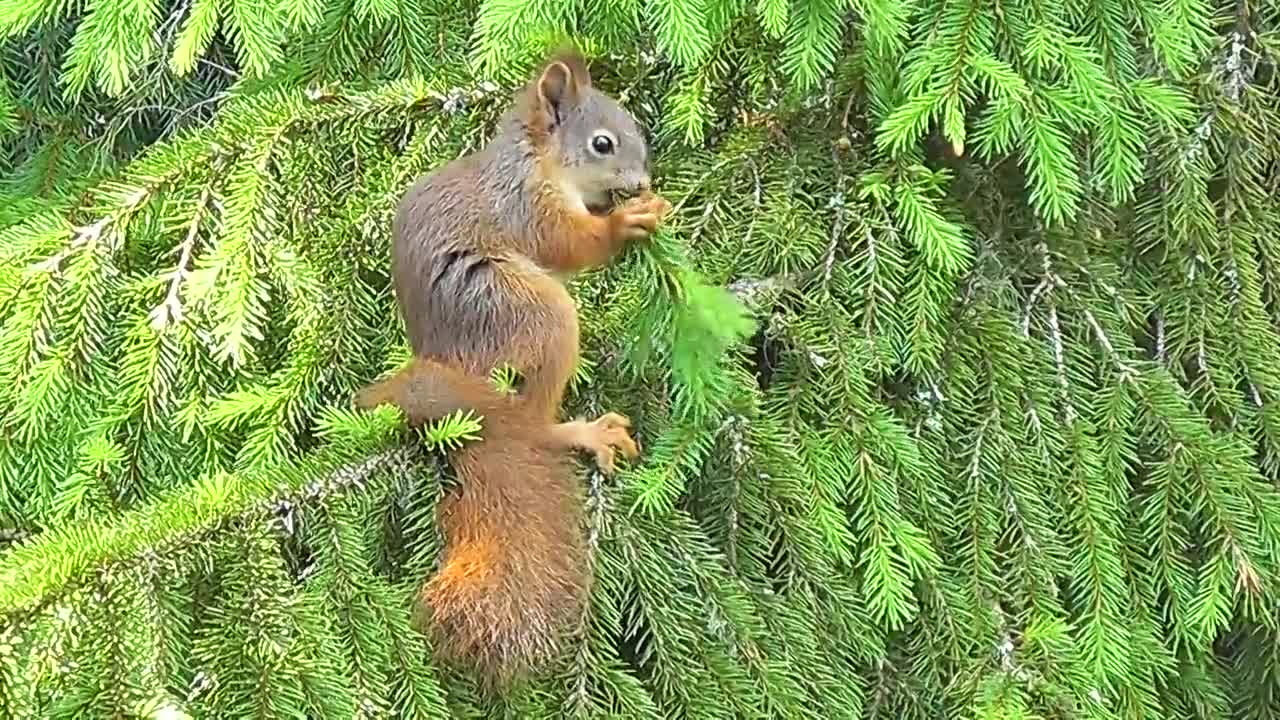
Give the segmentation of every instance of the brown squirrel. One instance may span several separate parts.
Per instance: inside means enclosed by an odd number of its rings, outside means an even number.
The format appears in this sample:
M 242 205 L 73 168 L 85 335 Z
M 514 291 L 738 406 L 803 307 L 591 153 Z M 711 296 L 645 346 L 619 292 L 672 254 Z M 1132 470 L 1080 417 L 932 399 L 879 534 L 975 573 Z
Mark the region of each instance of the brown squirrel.
M 561 633 L 577 620 L 590 583 L 578 483 L 568 454 L 572 448 L 591 451 L 603 472 L 614 472 L 615 448 L 631 459 L 639 455 L 625 416 L 609 412 L 592 421 L 557 422 L 564 391 L 580 355 L 576 308 L 560 278 L 575 271 L 605 265 L 630 241 L 650 235 L 671 206 L 649 190 L 648 148 L 634 118 L 610 97 L 593 87 L 584 59 L 573 50 L 552 54 L 502 117 L 497 135 L 484 147 L 421 177 L 401 200 L 393 224 L 393 284 L 415 358 L 405 369 L 358 392 L 354 403 L 363 409 L 386 403 L 398 404 L 411 424 L 421 424 L 461 409 L 483 416 L 482 438 L 449 454 L 462 491 L 441 501 L 438 520 L 445 539 L 441 568 L 421 593 L 433 627 L 438 654 L 478 666 L 483 680 L 505 682 L 555 654 Z M 490 370 L 506 364 L 524 378 L 518 394 L 505 395 L 488 381 Z M 616 194 L 637 196 L 609 209 Z

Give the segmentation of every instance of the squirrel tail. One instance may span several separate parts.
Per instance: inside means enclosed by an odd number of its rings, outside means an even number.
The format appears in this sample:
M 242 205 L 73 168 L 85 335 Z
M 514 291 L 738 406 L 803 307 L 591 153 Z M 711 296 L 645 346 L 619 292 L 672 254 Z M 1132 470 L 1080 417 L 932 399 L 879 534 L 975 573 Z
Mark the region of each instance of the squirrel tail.
M 438 522 L 446 540 L 440 570 L 422 589 L 423 604 L 429 611 L 438 651 L 445 657 L 477 666 L 483 676 L 502 684 L 529 668 L 550 660 L 556 653 L 561 635 L 578 618 L 589 582 L 589 570 L 581 527 L 581 501 L 575 493 L 576 479 L 568 466 L 515 434 L 498 436 L 462 449 L 451 461 L 462 483 L 462 494 L 443 500 Z
M 569 455 L 544 442 L 552 429 L 525 411 L 517 398 L 505 397 L 485 380 L 432 360 L 418 359 L 397 375 L 369 386 L 357 394 L 356 405 L 366 407 L 389 402 L 400 406 L 411 423 L 422 423 L 459 410 L 473 410 L 484 417 L 482 438 L 449 453 L 461 490 L 440 499 L 437 522 L 445 540 L 438 572 L 423 587 L 420 595 L 438 658 L 475 667 L 483 679 L 499 687 L 555 656 L 562 636 L 579 618 L 591 578 L 582 523 L 582 503 Z

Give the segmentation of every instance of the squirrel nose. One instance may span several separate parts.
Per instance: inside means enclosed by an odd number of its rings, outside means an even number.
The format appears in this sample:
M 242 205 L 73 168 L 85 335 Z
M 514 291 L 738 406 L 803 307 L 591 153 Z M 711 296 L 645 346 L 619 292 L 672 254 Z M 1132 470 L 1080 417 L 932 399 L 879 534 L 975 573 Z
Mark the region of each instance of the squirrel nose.
M 648 174 L 644 174 L 637 177 L 634 189 L 637 191 L 646 191 L 650 190 L 651 184 L 651 179 Z

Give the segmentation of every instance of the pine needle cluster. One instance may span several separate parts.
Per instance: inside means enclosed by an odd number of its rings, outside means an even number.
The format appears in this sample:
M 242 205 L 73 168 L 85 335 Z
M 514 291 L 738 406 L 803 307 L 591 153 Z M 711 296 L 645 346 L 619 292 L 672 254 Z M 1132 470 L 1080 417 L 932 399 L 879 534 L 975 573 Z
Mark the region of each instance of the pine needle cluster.
M 1206 0 L 949 0 L 91 0 L 0 0 L 0 715 L 7 717 L 351 717 L 1271 719 L 1280 714 L 1280 4 Z M 568 34 L 591 55 L 593 75 L 652 131 L 658 189 L 676 205 L 670 225 L 607 269 L 574 279 L 585 352 L 565 413 L 623 412 L 634 420 L 644 455 L 610 480 L 582 465 L 595 584 L 577 636 L 550 672 L 502 698 L 483 693 L 467 675 L 436 663 L 412 616 L 412 599 L 440 553 L 433 508 L 450 481 L 441 451 L 472 438 L 483 418 L 462 415 L 409 434 L 395 410 L 351 411 L 352 391 L 408 358 L 387 277 L 393 205 L 416 176 L 486 142 L 511 93 L 548 46 Z

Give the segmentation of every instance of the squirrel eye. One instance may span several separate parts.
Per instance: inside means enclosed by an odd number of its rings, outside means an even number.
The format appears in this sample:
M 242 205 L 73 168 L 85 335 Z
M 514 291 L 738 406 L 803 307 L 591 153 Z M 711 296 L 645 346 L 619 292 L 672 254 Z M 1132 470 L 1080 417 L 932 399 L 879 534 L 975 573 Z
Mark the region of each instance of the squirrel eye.
M 612 139 L 603 134 L 596 134 L 591 141 L 592 148 L 597 153 L 603 155 L 611 154 L 614 148 Z

